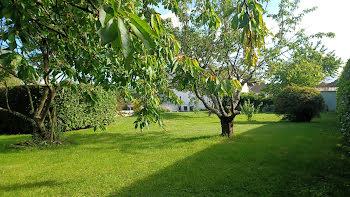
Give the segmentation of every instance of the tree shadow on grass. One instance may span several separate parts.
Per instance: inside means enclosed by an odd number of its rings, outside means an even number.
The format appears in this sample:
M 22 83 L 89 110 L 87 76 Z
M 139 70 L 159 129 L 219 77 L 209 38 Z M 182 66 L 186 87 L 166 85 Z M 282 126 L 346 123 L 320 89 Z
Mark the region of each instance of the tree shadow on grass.
M 95 134 L 81 134 L 79 133 L 70 135 L 69 138 L 73 140 L 71 146 L 84 146 L 84 149 L 91 149 L 96 150 L 100 149 L 111 150 L 115 149 L 119 152 L 134 154 L 142 153 L 146 149 L 166 149 L 170 147 L 173 148 L 180 148 L 186 143 L 193 143 L 197 141 L 204 140 L 208 140 L 215 137 L 218 137 L 218 135 L 207 135 L 197 136 L 187 137 L 189 136 L 179 137 L 171 136 L 164 132 L 154 132 L 150 133 L 143 134 L 127 133 L 101 133 L 97 135 Z
M 130 185 L 112 192 L 109 196 L 317 196 L 350 196 L 350 177 L 348 166 L 334 154 L 329 152 L 328 146 L 335 146 L 335 141 L 330 139 L 327 145 L 322 136 L 312 135 L 304 135 L 308 132 L 316 132 L 318 131 L 295 130 L 293 135 L 287 134 L 290 132 L 275 132 L 277 125 L 265 125 L 237 136 L 233 139 L 226 139 L 221 143 L 212 146 L 175 163 L 141 180 L 136 181 Z

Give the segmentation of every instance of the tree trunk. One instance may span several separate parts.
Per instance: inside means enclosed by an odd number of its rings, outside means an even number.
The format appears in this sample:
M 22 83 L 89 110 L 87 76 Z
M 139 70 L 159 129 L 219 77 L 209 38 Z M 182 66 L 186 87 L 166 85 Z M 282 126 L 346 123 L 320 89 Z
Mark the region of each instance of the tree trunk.
M 224 136 L 231 137 L 229 138 L 233 137 L 234 133 L 233 133 L 234 117 L 220 117 L 222 132 L 222 134 L 220 135 Z

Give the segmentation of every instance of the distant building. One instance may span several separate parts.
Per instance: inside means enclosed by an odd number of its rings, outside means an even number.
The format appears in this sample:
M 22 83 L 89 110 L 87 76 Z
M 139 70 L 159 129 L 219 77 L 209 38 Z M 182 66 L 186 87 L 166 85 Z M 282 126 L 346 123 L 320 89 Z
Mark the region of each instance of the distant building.
M 183 101 L 184 103 L 180 105 L 176 105 L 170 102 L 163 103 L 162 106 L 167 107 L 173 112 L 178 111 L 192 111 L 192 107 L 190 104 L 190 96 L 195 96 L 193 93 L 189 92 L 185 92 L 174 90 L 174 92 L 179 98 L 179 99 Z M 202 110 L 206 109 L 204 105 L 200 100 L 199 102 L 199 108 Z
M 316 89 L 320 91 L 323 98 L 325 102 L 326 106 L 326 110 L 329 111 L 336 111 L 336 93 L 338 88 L 337 85 L 337 80 L 334 81 L 330 83 L 322 83 L 317 86 L 316 85 Z
M 265 86 L 265 83 L 263 82 L 259 83 L 249 83 L 247 84 L 248 86 L 249 91 L 247 92 L 251 92 L 250 91 L 255 93 L 258 94 L 262 93 L 261 89 L 262 90 Z

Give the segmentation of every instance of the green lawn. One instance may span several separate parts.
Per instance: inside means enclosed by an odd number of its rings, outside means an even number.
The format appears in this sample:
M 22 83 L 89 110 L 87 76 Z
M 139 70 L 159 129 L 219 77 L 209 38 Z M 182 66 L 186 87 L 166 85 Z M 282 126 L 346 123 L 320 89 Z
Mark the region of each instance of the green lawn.
M 203 111 L 199 115 L 191 113 L 171 113 L 165 114 L 166 131 L 155 125 L 149 130 L 139 133 L 133 129 L 134 117 L 120 118 L 105 131 L 94 132 L 90 129 L 64 133 L 65 139 L 72 143 L 56 147 L 16 149 L 9 148 L 10 144 L 28 139 L 27 135 L 7 136 L 0 136 L 0 196 L 350 196 L 350 179 L 349 161 L 337 148 L 341 136 L 336 126 L 336 114 L 323 114 L 321 119 L 316 119 L 311 123 L 291 123 L 282 121 L 273 114 L 258 114 L 252 122 L 247 122 L 244 116 L 237 116 L 234 129 L 236 136 L 232 139 L 219 137 L 220 131 L 219 119 L 215 116 L 209 117 Z

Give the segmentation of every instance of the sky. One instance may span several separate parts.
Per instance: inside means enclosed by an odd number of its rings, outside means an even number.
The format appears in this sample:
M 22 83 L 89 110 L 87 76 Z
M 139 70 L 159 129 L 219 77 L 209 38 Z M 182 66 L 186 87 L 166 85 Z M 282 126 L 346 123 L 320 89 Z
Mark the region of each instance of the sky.
M 308 33 L 327 32 L 331 32 L 335 33 L 335 38 L 331 39 L 324 39 L 323 42 L 330 50 L 335 50 L 336 55 L 342 58 L 343 62 L 346 62 L 350 57 L 350 21 L 349 23 L 350 15 L 350 0 L 301 0 L 301 8 L 307 8 L 317 6 L 318 8 L 317 10 L 305 16 L 302 22 L 302 26 Z
M 330 39 L 328 38 L 323 39 L 322 41 L 329 50 L 335 50 L 336 56 L 340 57 L 344 63 L 350 58 L 350 21 L 349 23 L 350 15 L 350 0 L 301 0 L 300 5 L 301 10 L 312 7 L 317 6 L 316 11 L 310 13 L 305 16 L 301 24 L 301 28 L 305 29 L 307 33 L 311 34 L 319 32 L 331 32 L 335 33 L 335 38 Z M 164 9 L 160 8 L 156 10 L 162 15 L 162 18 L 171 18 L 175 26 L 179 26 L 178 20 L 173 13 Z M 279 0 L 271 0 L 267 8 L 270 11 L 276 12 L 278 9 L 278 4 Z

